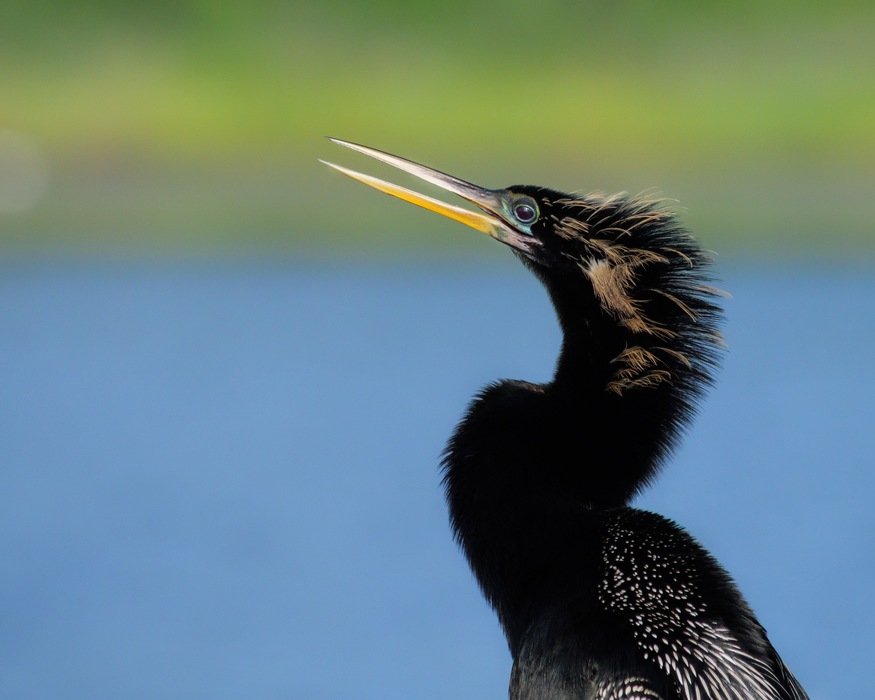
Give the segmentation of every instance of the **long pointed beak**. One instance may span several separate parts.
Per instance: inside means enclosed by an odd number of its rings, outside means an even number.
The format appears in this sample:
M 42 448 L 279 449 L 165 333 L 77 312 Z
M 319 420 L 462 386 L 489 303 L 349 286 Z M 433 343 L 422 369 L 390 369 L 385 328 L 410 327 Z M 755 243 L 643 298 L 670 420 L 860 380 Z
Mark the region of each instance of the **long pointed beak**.
M 458 178 L 394 155 L 358 144 L 334 138 L 328 138 L 333 142 L 356 151 L 397 168 L 461 197 L 481 209 L 483 213 L 452 205 L 380 179 L 325 161 L 321 162 L 350 177 L 378 190 L 465 224 L 523 252 L 530 252 L 538 242 L 529 235 L 519 232 L 501 216 L 504 203 L 503 190 L 491 190 L 479 187 Z

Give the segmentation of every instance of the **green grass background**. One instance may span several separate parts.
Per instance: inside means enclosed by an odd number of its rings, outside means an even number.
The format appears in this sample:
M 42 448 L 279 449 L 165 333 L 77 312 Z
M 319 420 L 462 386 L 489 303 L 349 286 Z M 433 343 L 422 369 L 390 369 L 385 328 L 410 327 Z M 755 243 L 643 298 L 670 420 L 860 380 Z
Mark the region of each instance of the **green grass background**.
M 710 246 L 724 251 L 783 256 L 872 257 L 875 238 L 875 5 L 870 2 L 574 2 L 557 0 L 409 3 L 398 0 L 301 2 L 197 0 L 128 3 L 33 0 L 4 8 L 0 41 L 0 254 L 16 251 L 266 249 L 326 254 L 448 249 L 460 244 L 463 229 L 348 182 L 317 163 L 319 157 L 409 182 L 323 140 L 328 134 L 395 152 L 490 187 L 529 181 L 567 190 L 656 190 L 680 202 L 686 223 Z

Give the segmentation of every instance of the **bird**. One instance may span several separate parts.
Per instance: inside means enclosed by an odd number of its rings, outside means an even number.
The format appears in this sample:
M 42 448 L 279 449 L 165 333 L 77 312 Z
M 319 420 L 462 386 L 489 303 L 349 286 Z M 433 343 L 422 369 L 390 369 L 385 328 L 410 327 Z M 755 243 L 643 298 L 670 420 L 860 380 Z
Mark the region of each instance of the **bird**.
M 546 187 L 523 185 L 491 190 L 384 151 L 332 137 L 332 141 L 459 196 L 475 208 L 454 205 L 337 164 L 321 162 L 373 188 L 465 224 L 506 245 L 547 290 L 563 336 L 552 380 L 542 384 L 506 379 L 489 384 L 474 397 L 449 440 L 440 464 L 452 531 L 505 634 L 513 662 L 509 684 L 509 700 L 807 700 L 807 694 L 780 657 L 729 573 L 691 534 L 665 516 L 632 507 L 633 498 L 650 485 L 678 445 L 713 380 L 725 347 L 720 330 L 723 314 L 712 275 L 712 261 L 664 201 L 648 196 L 564 193 Z

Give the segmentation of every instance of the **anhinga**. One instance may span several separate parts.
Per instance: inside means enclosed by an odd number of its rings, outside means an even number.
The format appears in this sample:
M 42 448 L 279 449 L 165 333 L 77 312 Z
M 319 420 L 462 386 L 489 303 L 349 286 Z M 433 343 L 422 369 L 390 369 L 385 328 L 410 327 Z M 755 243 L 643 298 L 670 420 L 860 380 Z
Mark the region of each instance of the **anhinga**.
M 808 697 L 775 651 L 747 603 L 721 565 L 678 525 L 656 514 L 628 507 L 633 496 L 652 480 L 692 418 L 696 403 L 711 380 L 721 345 L 714 289 L 708 284 L 709 259 L 661 203 L 624 195 L 571 195 L 532 185 L 488 190 L 405 159 L 351 142 L 331 140 L 402 170 L 462 197 L 481 211 L 468 210 L 330 163 L 337 170 L 377 189 L 469 225 L 508 245 L 547 288 L 562 328 L 563 341 L 553 380 L 543 385 L 509 379 L 487 386 L 473 401 L 448 444 L 443 461 L 444 482 L 453 530 L 485 595 L 501 621 L 514 662 L 510 683 L 510 699 L 675 700 L 801 700 Z

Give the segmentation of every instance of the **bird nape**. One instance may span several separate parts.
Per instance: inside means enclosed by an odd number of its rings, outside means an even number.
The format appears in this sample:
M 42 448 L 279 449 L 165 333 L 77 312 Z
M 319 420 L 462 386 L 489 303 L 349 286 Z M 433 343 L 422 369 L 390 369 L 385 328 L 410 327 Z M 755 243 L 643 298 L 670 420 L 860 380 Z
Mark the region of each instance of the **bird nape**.
M 625 195 L 571 195 L 532 185 L 488 190 L 405 159 L 350 142 L 332 141 L 395 167 L 462 197 L 481 211 L 459 207 L 330 163 L 331 167 L 370 186 L 473 227 L 508 245 L 548 290 L 564 336 L 553 379 L 545 385 L 507 379 L 487 386 L 472 402 L 447 445 L 442 466 L 452 528 L 485 595 L 497 614 L 513 654 L 510 699 L 677 700 L 800 700 L 808 697 L 784 664 L 728 574 L 686 531 L 662 516 L 629 507 L 633 495 L 649 483 L 675 446 L 711 379 L 721 348 L 716 291 L 709 284 L 709 259 L 661 203 Z

